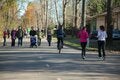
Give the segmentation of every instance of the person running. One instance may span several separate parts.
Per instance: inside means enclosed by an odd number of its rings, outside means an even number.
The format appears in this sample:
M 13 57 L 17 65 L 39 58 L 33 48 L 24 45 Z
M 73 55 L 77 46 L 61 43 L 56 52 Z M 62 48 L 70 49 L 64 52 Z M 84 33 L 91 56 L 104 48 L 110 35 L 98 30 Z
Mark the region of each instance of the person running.
M 85 59 L 86 53 L 86 48 L 88 36 L 88 32 L 86 31 L 86 27 L 83 27 L 78 33 L 78 35 L 82 49 L 82 54 L 81 55 L 83 59 Z
M 56 34 L 57 34 L 57 48 L 59 48 L 60 41 L 61 41 L 62 47 L 63 48 L 64 41 L 63 41 L 65 34 L 62 28 L 62 26 L 63 25 L 59 24 Z
M 6 42 L 7 34 L 8 34 L 6 28 L 3 32 L 3 38 L 4 42 L 3 40 L 3 46 L 6 46 Z
M 22 47 L 24 33 L 21 26 L 19 26 L 17 31 L 16 35 L 18 39 L 18 46 L 21 45 Z
M 51 46 L 51 42 L 52 38 L 51 30 L 49 29 L 47 32 L 47 39 L 49 46 Z
M 15 45 L 16 35 L 16 31 L 14 27 L 11 32 L 11 41 L 12 39 L 11 46 L 14 47 Z
M 104 61 L 105 59 L 105 55 L 106 57 L 105 50 L 105 43 L 107 36 L 107 34 L 105 30 L 104 26 L 100 26 L 99 29 L 101 30 L 98 30 L 98 36 L 97 34 L 98 40 L 98 53 L 99 53 L 98 55 L 101 59 L 102 57 Z M 102 52 L 103 54 L 100 53 Z M 103 51 L 101 51 L 101 50 L 102 50 Z

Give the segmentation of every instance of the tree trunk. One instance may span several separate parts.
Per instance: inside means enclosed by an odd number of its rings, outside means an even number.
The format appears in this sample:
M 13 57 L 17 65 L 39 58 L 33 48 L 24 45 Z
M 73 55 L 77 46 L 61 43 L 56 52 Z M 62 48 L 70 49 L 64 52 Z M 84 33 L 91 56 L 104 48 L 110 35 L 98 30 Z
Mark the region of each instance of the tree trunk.
M 81 27 L 85 26 L 86 25 L 85 22 L 85 4 L 86 0 L 82 0 L 82 13 L 81 18 L 82 16 L 81 23 Z
M 112 22 L 112 18 L 111 5 L 111 0 L 107 0 L 107 32 L 108 36 L 107 40 L 107 44 L 109 47 L 112 43 L 112 33 L 113 27 Z
M 63 0 L 63 25 L 62 23 L 64 29 L 65 27 L 65 0 Z
M 59 24 L 58 12 L 57 8 L 57 4 L 56 0 L 54 1 L 55 5 L 56 13 L 57 23 Z
M 75 16 L 74 25 L 75 23 L 74 27 L 77 28 L 77 11 L 78 13 L 77 8 L 77 0 L 75 0 Z

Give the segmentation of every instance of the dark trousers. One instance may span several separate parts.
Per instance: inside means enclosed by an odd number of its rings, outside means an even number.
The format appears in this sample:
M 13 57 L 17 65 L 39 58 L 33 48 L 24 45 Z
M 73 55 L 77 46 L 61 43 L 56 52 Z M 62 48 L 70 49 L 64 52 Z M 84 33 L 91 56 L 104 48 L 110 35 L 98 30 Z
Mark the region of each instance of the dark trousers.
M 61 43 L 63 48 L 63 38 L 62 37 L 58 37 L 57 40 L 58 40 L 57 43 L 57 47 L 58 49 L 61 41 Z
M 87 42 L 81 42 L 82 51 L 82 55 L 81 53 L 82 57 L 85 56 L 86 52 L 86 48 Z
M 6 46 L 6 37 L 3 37 L 4 41 L 3 42 L 3 46 Z
M 21 45 L 22 47 L 23 38 L 21 37 L 19 38 L 18 39 L 18 46 Z
M 47 39 L 49 46 L 51 46 L 51 43 L 52 37 L 53 36 L 49 35 L 48 34 Z
M 15 39 L 12 39 L 12 41 L 11 46 L 15 46 Z
M 99 54 L 98 55 L 99 57 L 102 57 L 102 56 L 105 57 L 105 41 L 98 41 L 98 52 Z M 102 55 L 101 52 L 104 54 Z M 101 51 L 102 50 L 102 51 Z

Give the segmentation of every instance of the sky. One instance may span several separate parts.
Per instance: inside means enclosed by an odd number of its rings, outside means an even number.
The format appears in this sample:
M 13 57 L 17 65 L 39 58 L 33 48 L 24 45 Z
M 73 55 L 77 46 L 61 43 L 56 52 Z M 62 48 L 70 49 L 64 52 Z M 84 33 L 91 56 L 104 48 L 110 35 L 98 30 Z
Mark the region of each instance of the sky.
M 21 18 L 22 14 L 23 16 L 27 7 L 28 3 L 33 1 L 35 0 L 27 0 L 24 2 L 18 2 L 20 11 L 19 15 Z

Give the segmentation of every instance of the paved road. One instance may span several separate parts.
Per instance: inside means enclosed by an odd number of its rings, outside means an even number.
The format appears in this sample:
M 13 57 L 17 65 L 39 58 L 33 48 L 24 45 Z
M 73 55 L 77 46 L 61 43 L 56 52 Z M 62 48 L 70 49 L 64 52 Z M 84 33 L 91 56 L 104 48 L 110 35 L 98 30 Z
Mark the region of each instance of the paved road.
M 120 55 L 118 54 L 111 54 L 107 53 L 107 58 L 105 62 L 97 57 L 97 52 L 87 52 L 87 58 L 84 60 L 81 59 L 80 52 L 79 50 L 76 50 L 65 46 L 63 50 L 62 49 L 62 54 L 58 54 L 58 52 L 56 48 L 56 43 L 52 43 L 52 45 L 53 46 L 49 47 L 45 40 L 42 40 L 42 44 L 40 47 L 36 48 L 29 48 L 28 38 L 27 40 L 26 38 L 24 45 L 21 47 L 10 47 L 10 45 L 9 43 L 6 47 L 0 46 L 0 80 L 120 80 Z

